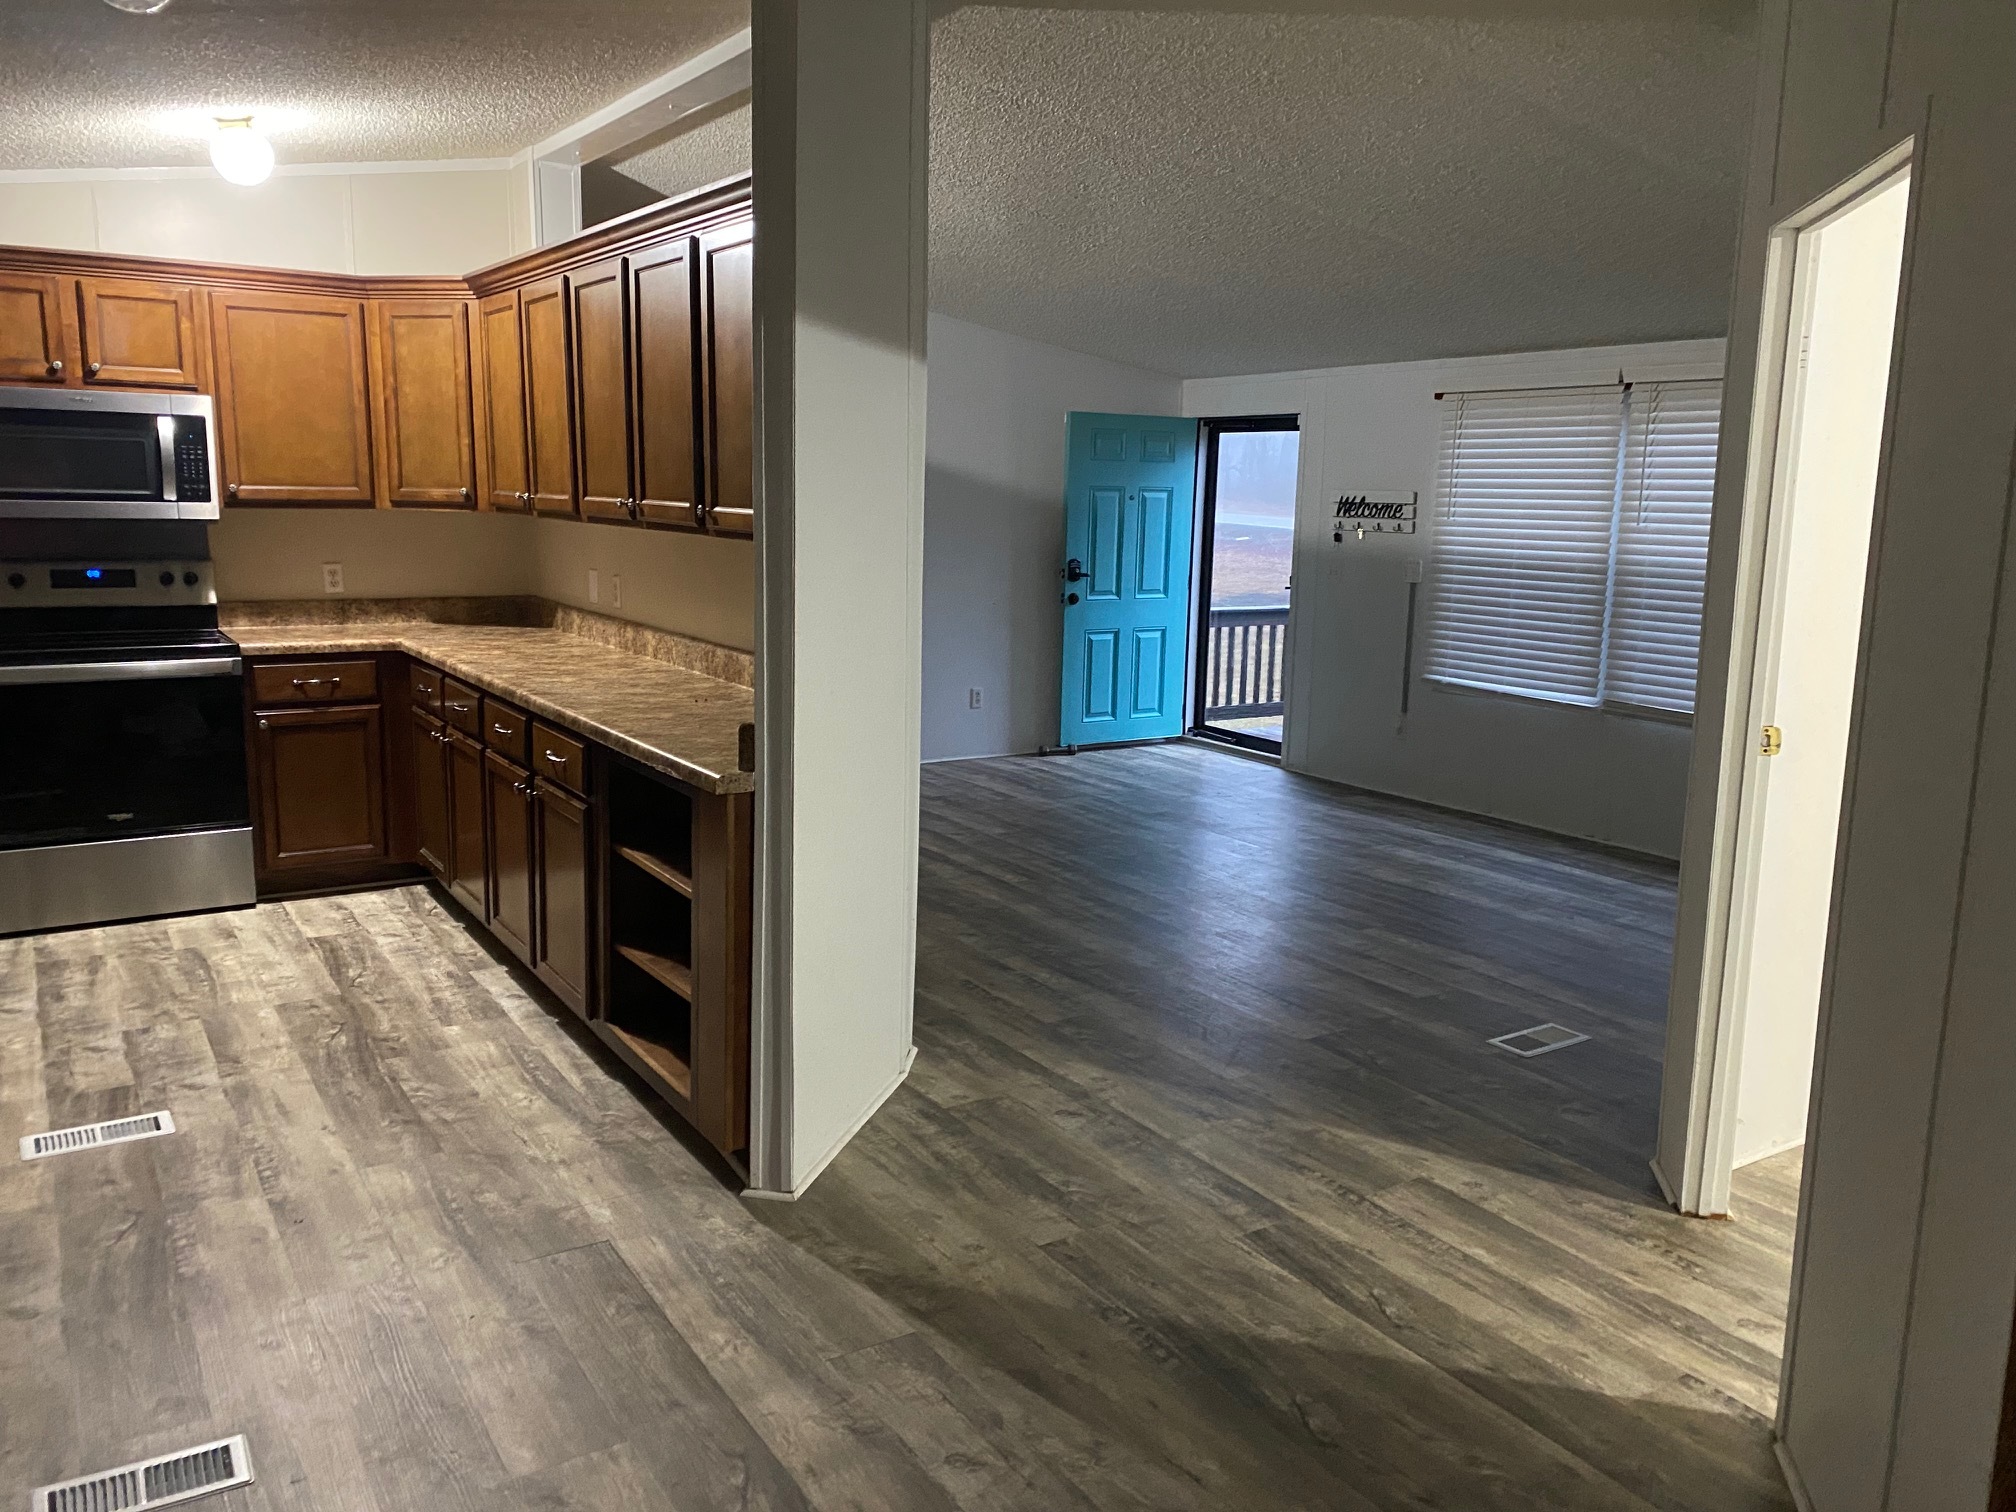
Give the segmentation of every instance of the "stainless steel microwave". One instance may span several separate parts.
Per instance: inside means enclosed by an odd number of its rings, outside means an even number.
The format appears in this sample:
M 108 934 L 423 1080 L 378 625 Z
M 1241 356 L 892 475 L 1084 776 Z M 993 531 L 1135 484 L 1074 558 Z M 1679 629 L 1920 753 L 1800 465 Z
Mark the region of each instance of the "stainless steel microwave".
M 0 387 L 0 519 L 124 519 L 213 520 L 220 516 L 213 401 L 209 396 Z

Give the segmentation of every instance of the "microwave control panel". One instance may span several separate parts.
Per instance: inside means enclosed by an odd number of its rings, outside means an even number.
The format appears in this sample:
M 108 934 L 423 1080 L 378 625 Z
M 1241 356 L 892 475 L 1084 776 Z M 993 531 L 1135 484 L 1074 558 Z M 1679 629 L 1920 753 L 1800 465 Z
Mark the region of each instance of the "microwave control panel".
M 147 561 L 82 561 L 0 562 L 0 609 L 78 607 L 92 605 L 143 606 L 210 605 L 216 602 L 211 562 L 151 560 Z
M 211 462 L 207 424 L 199 418 L 178 417 L 175 423 L 174 461 L 177 499 L 183 502 L 211 502 Z

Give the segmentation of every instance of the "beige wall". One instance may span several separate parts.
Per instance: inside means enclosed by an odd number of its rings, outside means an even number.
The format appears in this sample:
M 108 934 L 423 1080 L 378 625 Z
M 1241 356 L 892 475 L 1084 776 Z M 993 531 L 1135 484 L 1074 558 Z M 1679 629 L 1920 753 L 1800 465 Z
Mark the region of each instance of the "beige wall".
M 242 189 L 208 172 L 171 170 L 57 179 L 0 180 L 0 244 L 159 256 L 365 275 L 460 275 L 530 248 L 529 176 L 523 169 L 495 168 L 280 172 L 262 186 Z
M 322 564 L 341 563 L 347 598 L 531 594 L 748 651 L 754 647 L 754 549 L 750 542 L 518 516 L 430 511 L 232 509 L 209 531 L 219 593 L 226 601 L 322 597 Z M 600 600 L 590 603 L 587 574 L 592 567 L 600 575 Z

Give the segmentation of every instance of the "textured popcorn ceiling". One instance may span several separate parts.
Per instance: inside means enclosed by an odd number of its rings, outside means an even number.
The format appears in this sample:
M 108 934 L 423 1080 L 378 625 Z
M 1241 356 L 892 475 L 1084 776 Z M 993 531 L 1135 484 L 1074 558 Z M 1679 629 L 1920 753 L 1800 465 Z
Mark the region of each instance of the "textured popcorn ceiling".
M 1754 49 L 1747 10 L 1710 6 L 1379 2 L 1361 8 L 1417 15 L 1244 15 L 966 7 L 933 25 L 932 308 L 1062 346 L 1190 376 L 1722 334 L 1726 324 L 1741 173 L 1754 96 Z M 1519 17 L 1484 22 L 1453 13 L 1483 10 Z
M 680 130 L 645 143 L 641 149 L 612 156 L 608 161 L 615 169 L 669 197 L 685 193 L 749 169 L 751 148 L 751 111 L 746 91 L 701 114 L 700 119 L 681 123 Z
M 282 163 L 510 156 L 748 25 L 748 0 L 175 0 L 156 17 L 125 15 L 95 0 L 0 0 L 0 168 L 94 168 L 199 164 L 208 160 L 202 119 L 224 108 L 251 110 L 271 137 Z

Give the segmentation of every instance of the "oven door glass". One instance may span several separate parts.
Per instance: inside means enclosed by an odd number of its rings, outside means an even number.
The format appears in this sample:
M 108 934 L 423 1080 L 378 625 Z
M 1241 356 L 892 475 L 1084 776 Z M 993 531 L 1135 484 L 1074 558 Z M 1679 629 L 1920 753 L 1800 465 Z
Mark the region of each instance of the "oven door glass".
M 155 502 L 163 498 L 162 452 L 157 417 L 149 414 L 105 412 L 76 413 L 0 406 L 0 501 Z
M 157 835 L 250 824 L 241 676 L 0 686 L 0 728 L 7 730 L 7 758 L 0 762 L 0 849 Z

